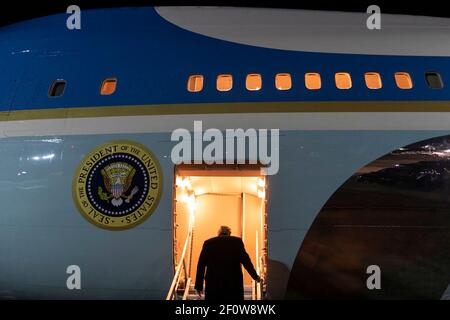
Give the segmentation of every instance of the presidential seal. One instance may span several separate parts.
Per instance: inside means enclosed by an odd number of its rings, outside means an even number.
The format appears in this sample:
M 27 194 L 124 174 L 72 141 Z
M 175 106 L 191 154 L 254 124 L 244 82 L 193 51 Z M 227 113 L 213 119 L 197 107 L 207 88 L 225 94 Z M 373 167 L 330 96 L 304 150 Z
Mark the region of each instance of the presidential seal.
M 90 222 L 102 228 L 113 230 L 121 230 L 131 228 L 141 223 L 150 216 L 158 205 L 162 189 L 162 172 L 156 157 L 143 145 L 130 141 L 112 141 L 98 147 L 83 159 L 77 171 L 73 181 L 73 197 L 76 205 L 83 216 Z

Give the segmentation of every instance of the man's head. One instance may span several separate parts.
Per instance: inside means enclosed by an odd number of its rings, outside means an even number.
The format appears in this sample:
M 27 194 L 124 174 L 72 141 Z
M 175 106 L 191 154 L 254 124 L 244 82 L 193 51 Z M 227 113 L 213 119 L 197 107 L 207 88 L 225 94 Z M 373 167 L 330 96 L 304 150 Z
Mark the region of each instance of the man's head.
M 231 230 L 230 227 L 226 226 L 221 226 L 218 232 L 218 235 L 221 236 L 229 236 L 231 234 Z

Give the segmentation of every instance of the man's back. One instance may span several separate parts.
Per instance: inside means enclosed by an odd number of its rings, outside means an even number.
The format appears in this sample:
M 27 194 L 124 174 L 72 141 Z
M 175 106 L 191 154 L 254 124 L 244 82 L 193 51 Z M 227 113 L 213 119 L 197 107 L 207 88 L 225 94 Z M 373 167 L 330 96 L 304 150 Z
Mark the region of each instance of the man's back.
M 241 268 L 241 262 L 254 280 L 259 278 L 255 270 L 240 238 L 231 236 L 218 236 L 205 241 L 200 256 L 197 268 L 196 289 L 201 291 L 203 287 L 203 280 L 205 277 L 206 283 L 205 293 L 208 300 L 228 299 L 235 300 L 243 300 L 243 276 Z M 206 270 L 206 275 L 204 278 L 205 268 Z
M 218 236 L 205 241 L 205 246 L 208 252 L 207 259 L 207 265 L 210 271 L 207 271 L 207 275 L 213 272 L 219 272 L 223 270 L 229 270 L 229 268 L 232 268 L 241 270 L 241 262 L 242 248 L 243 246 L 242 241 L 240 238 L 232 236 Z

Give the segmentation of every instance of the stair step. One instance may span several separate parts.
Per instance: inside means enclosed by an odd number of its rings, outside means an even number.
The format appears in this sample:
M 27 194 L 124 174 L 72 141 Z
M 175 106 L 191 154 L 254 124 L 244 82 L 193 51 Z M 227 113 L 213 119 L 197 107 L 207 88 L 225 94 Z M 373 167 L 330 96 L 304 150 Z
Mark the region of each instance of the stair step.
M 189 289 L 189 293 L 187 297 L 187 300 L 204 300 L 204 295 L 200 298 L 197 293 L 195 289 L 193 284 L 191 284 Z M 252 286 L 247 286 L 244 286 L 244 300 L 252 300 Z
M 201 298 L 196 294 L 190 294 L 187 296 L 187 300 L 204 300 L 204 296 L 201 297 Z

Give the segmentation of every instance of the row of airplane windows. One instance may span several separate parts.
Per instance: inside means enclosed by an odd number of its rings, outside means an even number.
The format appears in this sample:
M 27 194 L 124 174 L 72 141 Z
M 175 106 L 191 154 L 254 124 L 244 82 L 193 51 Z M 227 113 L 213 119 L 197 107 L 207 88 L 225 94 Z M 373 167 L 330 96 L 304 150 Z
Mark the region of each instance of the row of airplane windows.
M 304 74 L 305 87 L 309 90 L 318 90 L 322 88 L 322 81 L 320 73 L 312 72 Z M 233 76 L 230 74 L 219 74 L 216 79 L 216 90 L 223 92 L 230 91 L 233 87 Z M 401 89 L 413 89 L 413 83 L 411 76 L 408 72 L 396 72 L 394 75 L 396 86 Z M 346 90 L 352 88 L 352 78 L 350 74 L 346 72 L 335 73 L 335 84 L 337 89 Z M 376 72 L 365 72 L 364 77 L 366 86 L 370 89 L 380 89 L 383 87 L 381 75 Z M 278 73 L 275 77 L 275 87 L 279 90 L 290 90 L 292 87 L 292 78 L 290 73 Z M 201 92 L 204 87 L 204 75 L 192 75 L 188 77 L 187 86 L 188 92 Z M 246 77 L 246 89 L 250 91 L 257 91 L 262 89 L 262 78 L 261 74 L 248 74 Z M 425 79 L 429 87 L 435 89 L 442 89 L 444 86 L 441 75 L 436 72 L 425 72 Z M 100 87 L 100 95 L 111 95 L 116 91 L 117 85 L 117 78 L 107 78 L 102 83 Z M 58 97 L 63 95 L 65 90 L 66 84 L 65 80 L 59 79 L 54 81 L 50 87 L 49 92 L 49 97 Z
M 50 87 L 48 94 L 51 97 L 59 97 L 63 95 L 66 87 L 66 81 L 62 79 L 54 80 Z M 117 86 L 117 79 L 115 78 L 108 78 L 104 80 L 103 81 L 100 87 L 100 94 L 103 95 L 109 95 L 113 94 L 116 90 Z
M 304 74 L 305 87 L 309 90 L 318 90 L 322 88 L 322 81 L 320 73 L 314 72 L 310 72 Z M 352 78 L 349 72 L 338 72 L 334 75 L 336 89 L 347 90 L 352 88 Z M 230 91 L 233 87 L 233 76 L 230 74 L 219 74 L 216 79 L 216 90 L 223 92 Z M 380 89 L 383 87 L 381 75 L 377 72 L 367 72 L 364 74 L 365 84 L 368 89 Z M 394 75 L 396 86 L 401 89 L 413 89 L 413 82 L 411 76 L 408 72 L 396 72 Z M 292 87 L 292 78 L 290 73 L 277 73 L 274 80 L 276 89 L 281 90 L 290 90 Z M 204 87 L 204 75 L 192 75 L 188 77 L 187 86 L 188 92 L 201 92 Z M 248 74 L 245 81 L 246 89 L 250 91 L 257 91 L 262 89 L 262 75 L 256 74 Z M 429 87 L 435 89 L 442 89 L 444 86 L 441 75 L 436 72 L 425 72 L 425 79 Z

